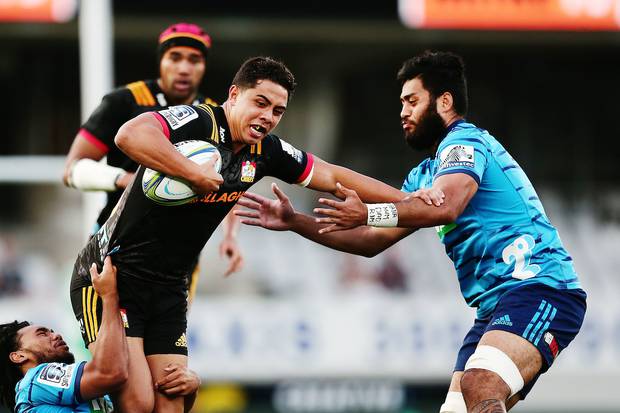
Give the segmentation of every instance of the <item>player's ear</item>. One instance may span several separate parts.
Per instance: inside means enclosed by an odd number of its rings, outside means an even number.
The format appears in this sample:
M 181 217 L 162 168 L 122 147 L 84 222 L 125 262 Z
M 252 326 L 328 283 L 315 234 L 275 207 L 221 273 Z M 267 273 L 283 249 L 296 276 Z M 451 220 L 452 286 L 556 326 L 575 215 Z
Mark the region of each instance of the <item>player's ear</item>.
M 444 92 L 437 100 L 437 112 L 440 113 L 444 113 L 448 112 L 452 110 L 454 106 L 453 95 L 449 92 Z
M 9 355 L 9 359 L 14 363 L 20 365 L 24 363 L 27 359 L 27 358 L 26 354 L 22 351 L 20 350 L 16 350 L 18 351 L 11 352 Z
M 231 103 L 235 104 L 240 91 L 238 87 L 239 86 L 233 85 L 230 86 L 229 91 L 228 99 Z

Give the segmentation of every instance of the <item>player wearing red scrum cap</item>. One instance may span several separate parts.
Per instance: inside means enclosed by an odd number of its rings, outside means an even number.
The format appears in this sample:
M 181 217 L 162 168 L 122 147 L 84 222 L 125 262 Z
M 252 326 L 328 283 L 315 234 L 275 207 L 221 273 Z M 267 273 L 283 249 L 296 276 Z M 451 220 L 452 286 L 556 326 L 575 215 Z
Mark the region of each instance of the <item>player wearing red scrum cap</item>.
M 211 38 L 200 26 L 188 23 L 177 23 L 167 28 L 160 34 L 158 42 L 159 78 L 155 80 L 142 80 L 128 84 L 116 89 L 105 96 L 100 104 L 78 131 L 66 159 L 63 180 L 66 185 L 85 191 L 107 191 L 107 201 L 98 218 L 93 233 L 97 231 L 109 217 L 112 210 L 118 201 L 124 189 L 133 177 L 138 165 L 117 148 L 114 142 L 114 137 L 122 124 L 139 114 L 181 104 L 216 103 L 198 92 L 198 88 L 205 74 L 206 62 L 211 45 Z M 239 221 L 231 214 L 224 222 L 225 235 L 220 247 L 220 253 L 230 259 L 226 275 L 239 270 L 244 262 L 236 242 L 236 233 Z M 190 284 L 192 294 L 195 287 L 195 277 L 191 277 L 194 282 Z M 106 156 L 106 163 L 97 162 Z

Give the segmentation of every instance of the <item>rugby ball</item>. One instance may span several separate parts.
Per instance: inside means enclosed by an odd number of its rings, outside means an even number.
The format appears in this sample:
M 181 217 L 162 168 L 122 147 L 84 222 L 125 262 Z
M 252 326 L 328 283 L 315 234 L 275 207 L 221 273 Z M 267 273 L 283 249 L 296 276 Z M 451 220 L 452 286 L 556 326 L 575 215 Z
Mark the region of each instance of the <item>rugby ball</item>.
M 195 199 L 197 196 L 187 182 L 181 179 L 169 177 L 162 173 L 146 167 L 142 179 L 142 188 L 145 196 L 157 204 L 167 206 L 173 206 L 185 204 Z M 175 145 L 176 150 L 192 161 L 198 164 L 203 164 L 217 154 L 218 158 L 214 166 L 216 171 L 219 173 L 221 169 L 221 157 L 217 148 L 213 145 L 207 142 L 198 140 L 190 140 L 180 142 Z

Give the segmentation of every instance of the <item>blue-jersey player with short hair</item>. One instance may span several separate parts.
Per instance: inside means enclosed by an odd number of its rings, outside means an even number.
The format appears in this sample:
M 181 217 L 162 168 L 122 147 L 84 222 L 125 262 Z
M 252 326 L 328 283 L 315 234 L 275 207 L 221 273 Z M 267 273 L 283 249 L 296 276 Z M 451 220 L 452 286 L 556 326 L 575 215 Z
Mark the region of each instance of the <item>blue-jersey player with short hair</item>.
M 571 260 L 529 180 L 519 165 L 492 135 L 464 120 L 468 104 L 463 60 L 454 53 L 426 52 L 405 62 L 397 75 L 401 85 L 401 122 L 407 143 L 415 149 L 431 150 L 433 154 L 410 172 L 401 189 L 411 195 L 399 203 L 363 204 L 355 192 L 341 187 L 347 199 L 340 201 L 322 199 L 318 201 L 332 208 L 319 208 L 314 211 L 325 216 L 318 219 L 296 212 L 285 195 L 274 185 L 275 201 L 248 192 L 240 203 L 252 210 L 238 212 L 244 223 L 276 230 L 292 230 L 312 240 L 339 250 L 369 256 L 375 255 L 419 228 L 436 227 L 447 253 L 454 263 L 461 290 L 467 304 L 477 308 L 477 316 L 459 351 L 448 395 L 440 413 L 504 412 L 526 396 L 540 375 L 548 370 L 557 356 L 574 338 L 581 328 L 586 308 L 586 294 L 581 288 Z

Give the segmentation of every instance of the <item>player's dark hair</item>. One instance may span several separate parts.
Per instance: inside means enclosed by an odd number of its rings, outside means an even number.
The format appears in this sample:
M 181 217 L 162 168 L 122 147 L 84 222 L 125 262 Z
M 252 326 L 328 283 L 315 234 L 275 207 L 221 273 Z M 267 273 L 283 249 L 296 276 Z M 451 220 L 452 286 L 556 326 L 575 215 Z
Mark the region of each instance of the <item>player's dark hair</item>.
M 0 363 L 0 401 L 12 411 L 15 409 L 15 387 L 18 381 L 22 379 L 22 373 L 18 366 L 9 359 L 10 353 L 19 349 L 19 342 L 18 331 L 21 329 L 30 325 L 27 321 L 18 322 L 16 319 L 13 323 L 0 324 L 0 356 L 2 360 Z
M 233 79 L 232 83 L 241 88 L 254 88 L 259 80 L 269 80 L 282 86 L 288 91 L 288 99 L 290 100 L 294 92 L 296 85 L 295 79 L 292 73 L 283 63 L 272 58 L 259 56 L 250 58 L 243 63 Z
M 461 116 L 465 116 L 468 109 L 468 101 L 467 84 L 465 76 L 465 66 L 461 57 L 455 53 L 449 52 L 426 51 L 421 54 L 410 59 L 404 62 L 397 75 L 397 79 L 402 85 L 406 82 L 415 78 L 419 77 L 425 89 L 429 91 L 433 101 L 447 91 L 452 95 L 454 108 L 457 114 Z

